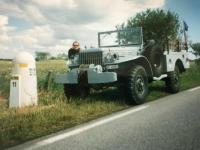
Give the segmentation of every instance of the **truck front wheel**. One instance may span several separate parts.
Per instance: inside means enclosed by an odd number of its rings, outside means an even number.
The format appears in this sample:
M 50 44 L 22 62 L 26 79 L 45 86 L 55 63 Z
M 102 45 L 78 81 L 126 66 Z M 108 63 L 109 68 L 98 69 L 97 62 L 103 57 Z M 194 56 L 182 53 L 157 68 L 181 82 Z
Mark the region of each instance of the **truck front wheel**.
M 67 98 L 69 98 L 73 96 L 78 96 L 78 86 L 77 85 L 69 84 L 64 84 L 64 93 Z
M 90 88 L 88 87 L 84 87 L 79 85 L 71 84 L 64 84 L 64 91 L 65 95 L 67 98 L 74 97 L 78 97 L 85 98 L 89 95 L 90 91 Z
M 131 104 L 140 104 L 144 103 L 145 100 L 148 93 L 148 79 L 147 74 L 145 70 L 142 66 L 136 66 L 131 69 L 126 85 L 127 97 L 127 102 Z

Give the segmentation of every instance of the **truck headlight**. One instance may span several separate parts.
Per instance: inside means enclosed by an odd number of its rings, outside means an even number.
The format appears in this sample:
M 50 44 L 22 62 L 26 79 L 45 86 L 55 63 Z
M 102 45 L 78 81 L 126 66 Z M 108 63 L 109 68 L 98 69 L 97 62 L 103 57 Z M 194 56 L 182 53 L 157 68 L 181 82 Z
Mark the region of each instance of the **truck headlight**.
M 101 65 L 97 65 L 95 66 L 94 64 L 90 64 L 89 67 L 91 69 L 94 71 L 96 71 L 98 73 L 102 73 L 103 69 Z
M 112 53 L 107 53 L 105 57 L 105 63 L 113 63 L 117 60 L 119 59 L 119 55 L 117 53 L 111 54 Z
M 115 60 L 119 60 L 119 54 L 118 53 L 114 53 L 113 56 Z
M 111 62 L 113 58 L 112 59 L 112 55 L 109 53 L 108 53 L 105 58 L 105 59 L 107 62 Z

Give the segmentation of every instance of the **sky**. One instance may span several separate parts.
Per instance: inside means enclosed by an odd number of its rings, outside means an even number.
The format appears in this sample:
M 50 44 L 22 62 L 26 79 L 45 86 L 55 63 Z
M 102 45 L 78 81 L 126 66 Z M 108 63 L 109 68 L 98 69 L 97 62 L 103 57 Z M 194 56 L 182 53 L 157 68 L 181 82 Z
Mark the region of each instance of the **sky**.
M 146 10 L 148 8 L 160 8 L 173 11 L 177 13 L 181 19 L 186 21 L 189 27 L 189 40 L 195 42 L 200 42 L 200 31 L 199 27 L 200 19 L 200 1 L 198 0 L 125 0 L 0 0 L 0 58 L 13 58 L 19 51 L 27 51 L 34 55 L 35 51 L 46 51 L 55 56 L 60 53 L 66 53 L 71 46 L 72 42 L 76 40 L 80 42 L 82 47 L 86 46 L 88 47 L 97 45 L 97 33 L 103 31 L 110 30 L 114 30 L 116 25 L 120 25 L 129 18 L 135 16 L 136 13 Z

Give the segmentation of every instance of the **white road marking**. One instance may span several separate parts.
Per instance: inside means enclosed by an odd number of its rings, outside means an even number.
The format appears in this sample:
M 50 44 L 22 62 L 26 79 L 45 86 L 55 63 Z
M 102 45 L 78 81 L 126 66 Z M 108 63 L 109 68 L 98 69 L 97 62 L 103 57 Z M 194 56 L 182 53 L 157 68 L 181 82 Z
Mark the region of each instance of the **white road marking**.
M 52 137 L 49 138 L 36 143 L 30 147 L 28 148 L 24 148 L 27 150 L 32 150 L 40 147 L 46 145 L 53 143 L 57 141 L 62 140 L 71 136 L 76 135 L 83 132 L 91 129 L 96 127 L 110 122 L 115 120 L 126 116 L 134 113 L 140 111 L 149 107 L 149 105 L 146 105 L 142 106 L 126 111 L 119 114 L 117 114 L 108 118 L 104 119 L 101 120 L 90 124 L 73 130 L 56 136 Z
M 200 86 L 194 88 L 187 90 L 190 92 L 200 89 Z

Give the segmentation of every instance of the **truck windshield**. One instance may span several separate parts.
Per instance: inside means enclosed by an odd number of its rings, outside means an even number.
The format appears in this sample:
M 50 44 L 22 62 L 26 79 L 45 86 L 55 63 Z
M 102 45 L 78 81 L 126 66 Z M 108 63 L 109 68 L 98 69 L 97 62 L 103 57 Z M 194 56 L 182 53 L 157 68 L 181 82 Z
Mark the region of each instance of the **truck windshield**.
M 136 27 L 134 28 L 122 30 L 111 31 L 103 32 L 98 33 L 98 37 L 99 47 L 115 47 L 124 46 L 141 45 L 142 43 L 142 28 L 140 27 Z

